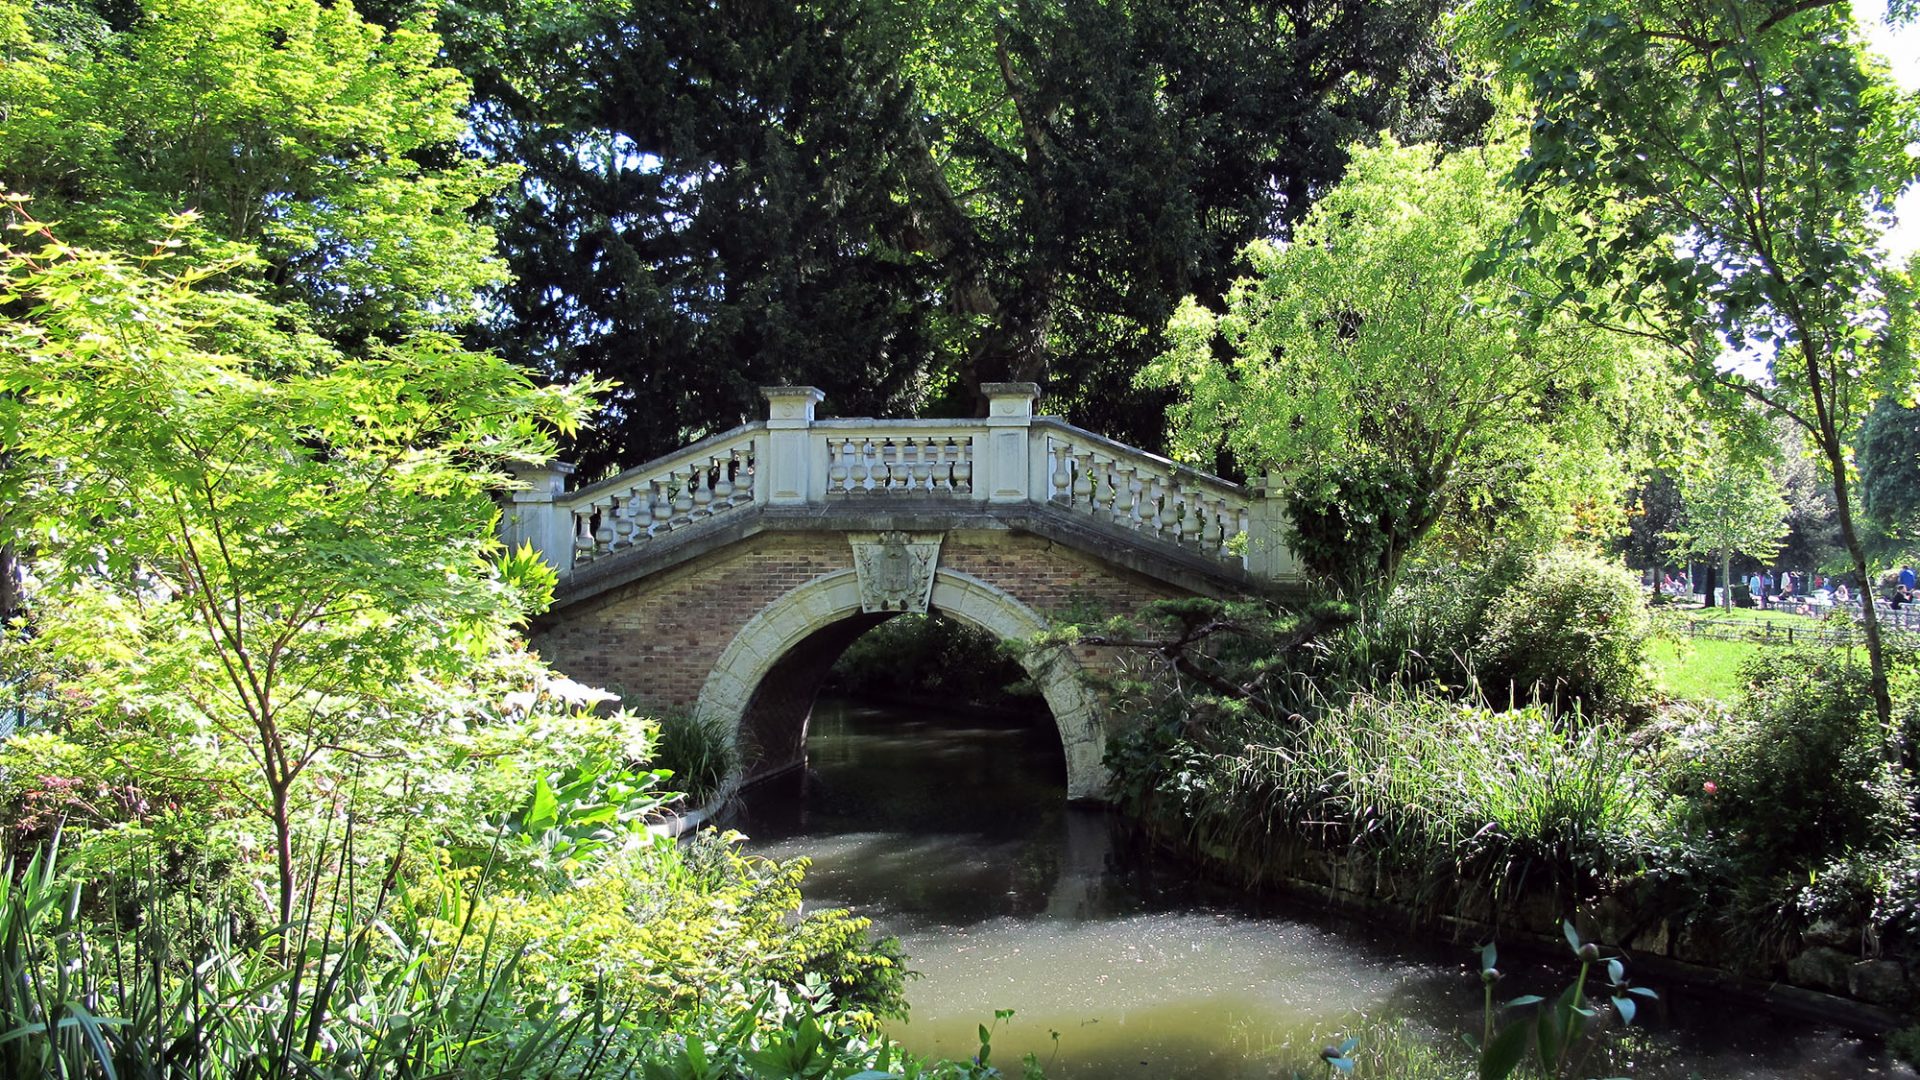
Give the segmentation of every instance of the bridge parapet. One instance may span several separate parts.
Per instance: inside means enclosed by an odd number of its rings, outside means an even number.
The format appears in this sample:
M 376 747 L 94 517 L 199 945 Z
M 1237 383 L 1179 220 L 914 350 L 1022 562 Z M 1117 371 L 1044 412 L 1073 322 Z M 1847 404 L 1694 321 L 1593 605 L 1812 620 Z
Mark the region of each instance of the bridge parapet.
M 1033 383 L 988 384 L 989 416 L 975 419 L 815 419 L 821 392 L 811 387 L 764 387 L 770 417 L 710 437 L 663 457 L 571 492 L 564 490 L 568 468 L 558 464 L 524 473 L 504 531 L 509 543 L 530 542 L 564 577 L 599 561 L 672 543 L 675 534 L 754 507 L 887 508 L 891 506 L 981 508 L 1026 504 L 1072 515 L 1150 545 L 1168 545 L 1268 582 L 1293 579 L 1296 567 L 1282 540 L 1279 504 L 1270 485 L 1250 489 L 1032 411 L 1040 389 Z

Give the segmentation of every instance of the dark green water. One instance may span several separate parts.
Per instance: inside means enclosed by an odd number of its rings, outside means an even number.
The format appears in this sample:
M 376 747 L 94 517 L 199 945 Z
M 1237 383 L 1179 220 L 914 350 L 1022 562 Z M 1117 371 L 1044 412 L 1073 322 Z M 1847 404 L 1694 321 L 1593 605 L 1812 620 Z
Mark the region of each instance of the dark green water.
M 1458 1032 L 1479 1028 L 1479 988 L 1466 951 L 1284 908 L 1252 904 L 1138 848 L 1103 812 L 1067 806 L 1059 747 L 1048 723 L 823 699 L 813 712 L 807 770 L 749 791 L 734 823 L 763 855 L 813 858 L 806 894 L 814 906 L 850 906 L 901 938 L 920 978 L 910 985 L 912 1019 L 891 1032 L 917 1052 L 967 1058 L 977 1050 L 976 1027 L 1002 1008 L 1016 1011 L 993 1035 L 993 1060 L 1005 1067 L 1034 1052 L 1058 1080 L 1119 1077 L 1228 1080 L 1283 1075 L 1289 1066 L 1318 1068 L 1317 1048 L 1352 1030 L 1376 1042 L 1414 1043 L 1416 1057 L 1458 1044 Z M 1643 979 L 1663 991 L 1663 999 L 1612 1062 L 1594 1062 L 1593 1075 L 1799 1080 L 1914 1076 L 1847 1034 L 1774 1017 L 1736 1003 L 1698 998 Z M 1517 964 L 1504 995 L 1548 988 L 1564 973 Z

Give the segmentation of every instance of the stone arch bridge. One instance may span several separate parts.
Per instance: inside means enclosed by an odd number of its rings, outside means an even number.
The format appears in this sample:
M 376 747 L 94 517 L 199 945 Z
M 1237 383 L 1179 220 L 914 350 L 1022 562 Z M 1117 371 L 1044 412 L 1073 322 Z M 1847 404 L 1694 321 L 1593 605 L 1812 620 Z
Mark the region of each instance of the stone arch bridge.
M 524 471 L 502 527 L 509 543 L 531 542 L 560 573 L 555 605 L 534 628 L 533 646 L 570 677 L 612 688 L 635 708 L 685 709 L 719 721 L 736 735 L 748 783 L 803 764 L 807 718 L 822 677 L 841 651 L 868 629 L 903 612 L 934 611 L 1012 641 L 1044 631 L 1065 613 L 1127 614 L 1156 599 L 1263 591 L 1294 581 L 1294 561 L 1280 541 L 1279 500 L 1033 412 L 1037 385 L 989 385 L 989 416 L 970 420 L 815 419 L 822 393 L 810 387 L 766 388 L 769 418 L 722 433 L 598 483 L 567 491 L 569 468 L 559 464 Z M 1104 795 L 1107 724 L 1101 701 L 1082 676 L 1118 663 L 1106 650 L 1084 648 L 1027 660 L 1063 739 L 1069 798 L 1098 799 Z

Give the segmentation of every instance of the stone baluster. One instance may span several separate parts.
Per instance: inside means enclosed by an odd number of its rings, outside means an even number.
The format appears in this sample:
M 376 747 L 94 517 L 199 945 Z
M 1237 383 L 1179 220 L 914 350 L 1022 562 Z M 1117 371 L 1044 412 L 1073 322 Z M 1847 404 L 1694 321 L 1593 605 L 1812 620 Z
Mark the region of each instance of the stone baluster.
M 1232 512 L 1229 503 L 1223 498 L 1215 502 L 1214 511 L 1218 536 L 1214 552 L 1217 557 L 1224 559 L 1231 558 L 1230 543 L 1234 535 L 1232 527 Z
M 905 439 L 891 437 L 886 441 L 889 449 L 889 492 L 894 493 L 909 491 L 912 485 L 911 470 L 911 444 Z
M 596 499 L 592 505 L 597 524 L 592 533 L 594 556 L 602 554 L 611 548 L 615 537 L 614 526 L 614 512 L 618 503 L 613 499 L 608 497 L 604 502 Z
M 912 488 L 912 468 L 913 446 L 909 439 L 893 437 L 890 441 L 894 451 L 890 473 L 891 477 L 890 490 L 897 492 L 909 492 Z
M 853 452 L 852 439 L 842 439 L 837 444 L 832 440 L 828 441 L 830 464 L 828 472 L 829 485 L 828 489 L 830 494 L 845 494 L 848 490 L 847 484 L 850 472 L 849 462 Z
M 669 525 L 674 529 L 692 522 L 695 503 L 693 496 L 691 474 L 683 481 L 677 473 L 669 472 L 667 481 L 676 491 L 673 507 L 673 515 Z
M 1065 445 L 1049 437 L 1048 448 L 1050 462 L 1048 501 L 1071 500 L 1073 476 L 1070 456 Z
M 901 490 L 909 494 L 917 492 L 918 470 L 918 442 L 910 436 L 897 439 L 899 448 L 898 459 L 898 467 L 902 486 Z
M 693 489 L 693 517 L 712 517 L 714 501 L 714 488 L 712 488 L 712 472 L 703 461 L 696 461 L 691 465 L 687 465 L 687 486 Z
M 933 476 L 933 483 L 936 491 L 945 495 L 953 495 L 955 488 L 953 472 L 958 452 L 957 444 L 952 436 L 943 436 L 936 440 L 936 455 Z
M 573 541 L 573 561 L 577 563 L 591 560 L 595 542 L 592 532 L 592 509 L 590 505 L 582 510 L 573 511 L 575 522 L 575 533 Z
M 894 469 L 897 456 L 897 449 L 889 438 L 882 437 L 875 440 L 876 454 L 872 472 L 872 490 L 876 493 L 884 493 L 892 489 L 894 481 Z
M 903 492 L 911 493 L 915 488 L 914 472 L 917 458 L 917 447 L 910 437 L 895 439 L 897 449 L 895 474 L 898 489 Z
M 1094 480 L 1093 475 L 1093 456 L 1091 451 L 1076 448 L 1070 453 L 1075 467 L 1071 502 L 1076 508 L 1090 512 L 1093 507 Z
M 649 534 L 654 536 L 671 530 L 674 510 L 671 487 L 660 479 L 650 480 L 653 526 Z
M 974 463 L 975 442 L 972 435 L 960 437 L 957 443 L 957 458 L 953 472 L 955 490 L 959 493 L 971 494 Z
M 1139 466 L 1130 466 L 1127 471 L 1127 492 L 1128 512 L 1122 524 L 1137 532 L 1142 526 L 1143 512 L 1148 485 L 1141 477 Z
M 630 493 L 627 502 L 626 511 L 636 543 L 652 535 L 652 490 L 650 485 L 643 484 L 635 487 Z
M 1171 499 L 1166 482 L 1160 475 L 1154 475 L 1152 479 L 1150 500 L 1153 513 L 1148 525 L 1155 536 L 1164 536 L 1168 525 L 1167 510 L 1166 503 Z
M 752 504 L 755 500 L 755 483 L 757 476 L 757 461 L 753 455 L 752 443 L 736 448 L 732 452 L 736 465 L 735 473 L 736 501 L 742 504 Z
M 613 496 L 613 509 L 609 512 L 612 519 L 612 535 L 610 546 L 614 548 L 627 548 L 633 543 L 634 528 L 631 513 L 633 499 L 630 491 L 624 496 Z
M 1185 493 L 1186 523 L 1185 533 L 1186 543 L 1204 553 L 1209 550 L 1206 541 L 1206 526 L 1204 492 L 1190 487 Z
M 940 451 L 935 439 L 925 436 L 921 441 L 915 468 L 915 476 L 916 486 L 926 492 L 930 493 L 936 490 L 935 475 L 939 462 Z
M 713 513 L 729 508 L 733 502 L 734 486 L 730 476 L 731 459 L 729 455 L 717 455 L 709 458 L 713 478 L 712 495 L 714 506 Z
M 872 452 L 871 442 L 863 439 L 857 445 L 848 468 L 848 494 L 864 494 L 867 490 L 870 473 L 869 462 Z
M 1122 511 L 1119 505 L 1125 481 L 1121 475 L 1121 462 L 1117 459 L 1107 458 L 1102 460 L 1100 484 L 1102 496 L 1100 509 L 1107 522 L 1117 522 Z
M 1115 492 L 1110 520 L 1117 525 L 1131 529 L 1136 505 L 1136 498 L 1134 489 L 1136 468 L 1130 463 L 1116 463 L 1112 476 Z

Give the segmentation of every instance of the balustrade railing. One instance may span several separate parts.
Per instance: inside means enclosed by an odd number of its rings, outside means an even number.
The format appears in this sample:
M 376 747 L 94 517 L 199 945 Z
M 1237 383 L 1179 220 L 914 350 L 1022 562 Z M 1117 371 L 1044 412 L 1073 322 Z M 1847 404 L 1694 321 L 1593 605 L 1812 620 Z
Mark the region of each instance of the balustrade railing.
M 1223 561 L 1240 561 L 1243 552 L 1234 550 L 1251 525 L 1252 503 L 1244 488 L 1063 424 L 1058 427 L 1036 428 L 1047 463 L 1045 501 L 1140 534 L 1151 536 Z
M 686 447 L 681 451 L 556 499 L 556 510 L 567 515 L 571 552 L 568 563 L 575 565 L 593 561 L 754 503 L 758 444 L 764 440 L 763 425 L 747 425 Z
M 530 541 L 564 574 L 623 552 L 644 550 L 673 535 L 750 507 L 892 505 L 918 513 L 939 505 L 1027 504 L 1053 508 L 1151 543 L 1168 545 L 1272 579 L 1290 575 L 1292 563 L 1279 542 L 1277 503 L 1258 492 L 1052 419 L 1031 415 L 1037 389 L 1028 383 L 989 386 L 990 416 L 967 420 L 815 420 L 812 413 L 820 394 L 810 388 L 769 388 L 770 418 L 704 439 L 675 453 L 575 491 L 565 491 L 565 466 L 526 470 L 529 488 L 514 493 L 506 530 L 510 542 Z
M 916 496 L 972 497 L 978 427 L 946 421 L 925 422 L 921 421 L 820 421 L 813 427 L 813 442 L 824 447 L 827 464 L 824 492 L 827 497 Z

